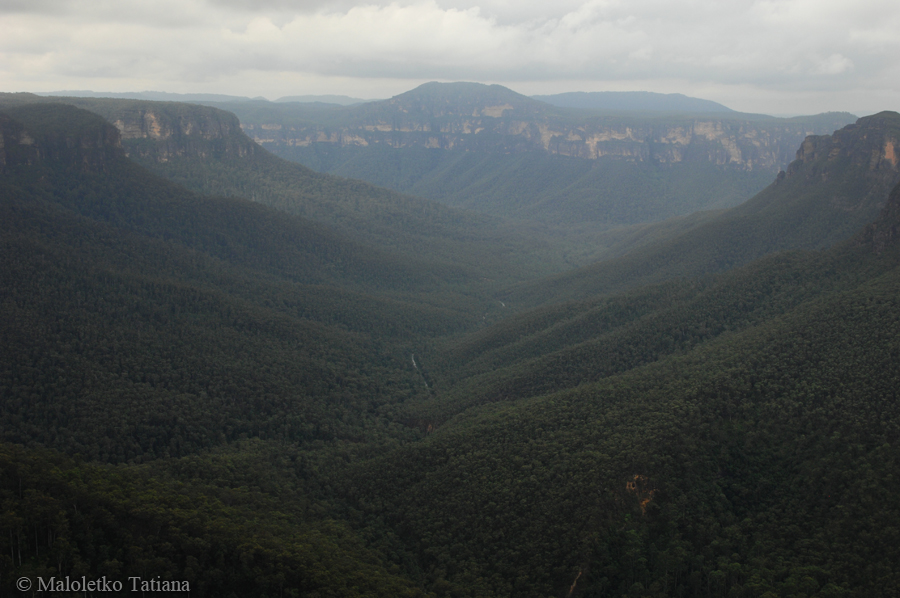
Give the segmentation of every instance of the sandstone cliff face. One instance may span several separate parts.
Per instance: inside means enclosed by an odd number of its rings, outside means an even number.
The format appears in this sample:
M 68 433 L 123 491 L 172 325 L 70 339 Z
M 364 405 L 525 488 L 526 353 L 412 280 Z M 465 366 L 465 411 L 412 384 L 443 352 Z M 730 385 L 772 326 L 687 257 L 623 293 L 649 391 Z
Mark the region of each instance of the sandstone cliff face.
M 341 126 L 285 125 L 261 122 L 246 122 L 242 124 L 244 131 L 262 146 L 307 146 L 318 143 L 365 147 L 371 146 L 436 148 L 454 150 L 511 153 L 537 151 L 586 159 L 615 158 L 663 163 L 701 161 L 751 170 L 758 168 L 776 170 L 786 165 L 803 139 L 809 135 L 830 132 L 846 124 L 844 119 L 836 118 L 825 131 L 789 121 L 759 123 L 747 120 L 699 118 L 685 121 L 682 116 L 669 123 L 637 117 L 612 119 L 593 118 L 577 124 L 545 115 L 532 115 L 528 118 L 518 117 L 510 104 L 483 107 L 467 116 L 429 115 L 428 119 L 400 112 L 388 118 L 374 116 L 364 121 Z
M 847 159 L 856 165 L 867 164 L 867 171 L 897 173 L 900 162 L 900 114 L 889 112 L 884 112 L 879 114 L 861 119 L 855 124 L 847 126 L 831 135 L 810 136 L 804 140 L 796 154 L 795 160 L 788 168 L 787 175 L 792 176 L 801 170 L 801 166 L 819 163 L 817 167 L 804 169 L 805 177 L 819 176 L 827 180 L 831 165 Z
M 852 196 L 844 196 L 836 189 L 832 202 L 836 207 L 849 211 L 866 204 L 870 198 L 879 195 L 878 203 L 883 204 L 884 198 L 900 180 L 900 114 L 892 112 L 883 112 L 879 114 L 859 119 L 855 124 L 849 125 L 831 135 L 811 136 L 805 139 L 796 154 L 796 159 L 788 166 L 785 177 L 779 177 L 779 182 L 785 178 L 796 178 L 827 183 L 835 181 L 847 186 L 848 172 L 853 172 L 853 180 L 858 181 L 859 187 L 869 190 L 854 200 Z
M 497 85 L 488 86 L 469 83 L 430 83 L 387 100 L 327 111 L 312 111 L 297 107 L 292 119 L 285 110 L 268 114 L 259 110 L 242 111 L 242 129 L 259 144 L 270 147 L 327 144 L 342 147 L 434 148 L 465 151 L 510 153 L 541 152 L 592 160 L 611 158 L 658 163 L 705 162 L 747 170 L 761 169 L 775 171 L 786 166 L 805 137 L 816 134 L 828 134 L 856 119 L 848 114 L 821 115 L 802 120 L 747 116 L 736 113 L 726 115 L 660 114 L 634 112 L 604 113 L 559 108 L 527 97 Z
M 259 147 L 242 134 L 239 122 L 233 114 L 213 108 L 186 104 L 130 100 L 78 99 L 72 103 L 101 115 L 118 129 L 128 156 L 160 162 L 166 162 L 175 157 L 197 158 L 201 159 L 215 156 L 241 158 L 257 152 Z

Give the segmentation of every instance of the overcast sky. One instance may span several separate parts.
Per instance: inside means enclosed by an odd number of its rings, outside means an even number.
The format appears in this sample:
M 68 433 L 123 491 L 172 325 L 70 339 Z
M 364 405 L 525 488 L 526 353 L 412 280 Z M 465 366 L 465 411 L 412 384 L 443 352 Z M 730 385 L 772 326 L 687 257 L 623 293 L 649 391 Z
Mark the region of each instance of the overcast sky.
M 885 109 L 900 110 L 900 3 L 896 0 L 592 0 L 414 0 L 401 2 L 337 0 L 0 0 L 0 91 L 52 91 L 57 90 L 206 92 L 275 98 L 288 95 L 341 94 L 365 98 L 390 97 L 430 80 L 500 83 L 527 95 L 569 91 L 638 90 L 684 94 L 718 101 L 736 110 L 774 114 L 806 114 L 843 109 L 861 115 Z

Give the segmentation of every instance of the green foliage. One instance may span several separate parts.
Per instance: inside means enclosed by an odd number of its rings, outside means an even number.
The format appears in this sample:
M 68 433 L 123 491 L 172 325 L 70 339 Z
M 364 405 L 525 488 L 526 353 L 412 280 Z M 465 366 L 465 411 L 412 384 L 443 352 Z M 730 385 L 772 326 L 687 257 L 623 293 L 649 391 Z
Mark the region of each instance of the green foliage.
M 429 292 L 429 275 L 406 270 L 327 231 L 243 200 L 201 198 L 146 173 L 120 156 L 111 158 L 101 174 L 53 161 L 8 172 L 0 183 L 3 250 L 0 254 L 0 303 L 2 307 L 2 438 L 29 445 L 51 446 L 96 460 L 120 462 L 184 455 L 248 435 L 295 441 L 378 438 L 398 427 L 385 416 L 406 398 L 424 391 L 421 377 L 409 364 L 409 349 L 423 337 L 455 331 L 467 322 L 474 304 L 428 307 L 447 300 Z M 393 297 L 425 283 L 425 293 Z
M 411 583 L 387 571 L 383 562 L 361 544 L 346 527 L 337 522 L 305 523 L 301 514 L 272 501 L 251 488 L 234 488 L 224 500 L 210 495 L 204 486 L 152 477 L 146 471 L 114 469 L 78 463 L 47 451 L 28 451 L 4 443 L 0 447 L 0 501 L 4 534 L 0 534 L 0 568 L 4 595 L 17 595 L 12 582 L 25 575 L 37 587 L 37 578 L 106 579 L 123 583 L 121 595 L 132 595 L 131 577 L 187 582 L 192 596 L 424 596 Z
M 896 515 L 900 510 L 894 473 L 900 419 L 897 370 L 889 365 L 900 357 L 897 248 L 890 257 L 859 254 L 836 265 L 834 254 L 791 261 L 781 266 L 791 280 L 780 292 L 744 295 L 755 273 L 723 280 L 699 294 L 744 297 L 754 312 L 772 310 L 741 330 L 724 332 L 682 353 L 563 391 L 523 386 L 503 404 L 468 410 L 447 422 L 425 441 L 362 465 L 352 478 L 358 505 L 374 519 L 391 521 L 418 550 L 427 575 L 448 580 L 463 595 L 557 595 L 577 580 L 582 595 L 765 595 L 892 595 L 899 588 Z M 844 280 L 817 282 L 831 269 Z M 569 361 L 562 356 L 556 372 L 567 371 Z
M 148 173 L 125 158 L 111 126 L 75 108 L 44 105 L 11 109 L 0 120 L 5 152 L 0 189 L 0 592 L 11 595 L 17 576 L 154 577 L 189 580 L 192 592 L 206 596 L 892 596 L 900 592 L 900 488 L 898 483 L 900 320 L 900 186 L 860 235 L 824 251 L 855 219 L 878 208 L 895 173 L 881 149 L 897 118 L 884 113 L 840 140 L 812 140 L 788 176 L 714 226 L 695 226 L 695 256 L 686 241 L 634 250 L 629 273 L 620 262 L 578 274 L 585 286 L 548 288 L 553 302 L 512 315 L 479 277 L 494 272 L 515 281 L 496 255 L 473 267 L 482 250 L 528 246 L 492 242 L 476 216 L 472 236 L 446 211 L 361 184 L 302 175 L 269 157 L 235 156 L 242 143 L 186 141 L 190 159 L 169 161 L 168 174 L 206 192 L 266 191 L 293 211 L 304 205 L 319 215 L 313 221 L 233 197 L 202 196 Z M 383 244 L 393 213 L 424 229 Z M 711 274 L 775 249 L 800 245 L 807 250 L 778 253 L 725 273 Z M 695 276 L 639 287 L 660 272 Z M 383 211 L 363 236 L 370 200 Z M 197 114 L 176 106 L 162 124 Z M 589 294 L 618 286 L 634 285 L 625 294 Z M 154 141 L 144 155 L 170 150 Z M 589 279 L 619 269 L 619 278 Z M 640 230 L 624 242 L 641 245 Z

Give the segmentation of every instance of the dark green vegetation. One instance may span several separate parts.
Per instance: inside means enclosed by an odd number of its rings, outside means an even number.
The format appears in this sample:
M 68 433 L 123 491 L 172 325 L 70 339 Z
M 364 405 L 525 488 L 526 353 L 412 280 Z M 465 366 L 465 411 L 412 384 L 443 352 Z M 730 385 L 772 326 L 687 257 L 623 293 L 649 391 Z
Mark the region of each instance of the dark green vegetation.
M 893 596 L 900 593 L 900 402 L 900 189 L 897 185 L 900 114 L 878 114 L 829 137 L 810 138 L 784 176 L 740 208 L 619 234 L 629 256 L 532 285 L 526 279 L 551 268 L 553 247 L 512 225 L 490 235 L 491 220 L 282 163 L 245 141 L 228 114 L 184 105 L 83 100 L 116 127 L 81 109 L 47 102 L 22 106 L 23 96 L 5 98 L 0 123 L 0 592 L 10 596 L 20 575 L 186 580 L 199 596 Z
M 325 175 L 275 157 L 243 134 L 234 115 L 220 110 L 176 103 L 84 98 L 66 98 L 65 102 L 101 115 L 120 129 L 123 148 L 131 159 L 150 170 L 193 191 L 209 195 L 242 197 L 322 223 L 357 239 L 406 254 L 421 256 L 454 268 L 463 266 L 483 277 L 501 272 L 510 280 L 556 270 L 566 263 L 565 258 L 549 249 L 547 234 L 530 226 L 510 225 L 500 220 L 450 208 L 357 181 Z M 0 106 L 38 100 L 46 102 L 57 101 L 26 94 L 0 94 Z

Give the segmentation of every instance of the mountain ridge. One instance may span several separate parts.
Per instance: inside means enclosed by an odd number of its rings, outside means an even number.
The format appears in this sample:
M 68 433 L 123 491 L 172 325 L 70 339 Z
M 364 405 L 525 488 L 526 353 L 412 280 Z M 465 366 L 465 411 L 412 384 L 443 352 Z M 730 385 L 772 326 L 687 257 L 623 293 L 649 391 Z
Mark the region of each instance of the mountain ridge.
M 308 113 L 295 120 L 267 123 L 241 115 L 244 130 L 263 146 L 304 147 L 319 143 L 353 147 L 384 146 L 473 151 L 516 152 L 533 151 L 594 160 L 606 157 L 666 163 L 695 159 L 747 169 L 784 167 L 799 142 L 808 134 L 829 132 L 849 122 L 848 115 L 823 115 L 820 120 L 828 121 L 816 125 L 816 117 L 781 119 L 736 113 L 700 116 L 683 113 L 666 116 L 628 116 L 626 112 L 613 115 L 574 113 L 532 99 L 502 87 L 476 84 L 433 84 L 425 85 L 390 99 L 327 112 L 319 125 L 314 114 Z M 780 136 L 791 135 L 784 143 L 791 149 L 781 150 Z M 760 124 L 769 123 L 770 130 Z
M 900 148 L 900 113 L 883 112 L 860 120 L 832 134 L 808 137 L 797 151 L 795 160 L 765 189 L 749 200 L 683 233 L 655 244 L 646 245 L 620 257 L 552 277 L 556 297 L 582 298 L 639 284 L 651 284 L 674 278 L 702 276 L 742 265 L 772 252 L 795 249 L 820 249 L 847 239 L 876 219 L 900 178 L 900 165 L 895 148 Z M 523 288 L 508 295 L 507 301 L 525 300 L 539 303 L 550 298 L 545 287 L 526 283 Z
M 482 271 L 486 280 L 495 279 L 497 272 L 519 277 L 536 265 L 541 270 L 558 269 L 563 257 L 549 254 L 547 262 L 529 261 L 528 256 L 548 243 L 539 233 L 529 240 L 498 219 L 448 207 L 437 202 L 405 195 L 366 183 L 316 172 L 299 164 L 282 160 L 256 144 L 242 132 L 235 115 L 214 107 L 185 104 L 99 98 L 43 98 L 32 96 L 41 103 L 67 103 L 99 114 L 119 128 L 126 154 L 150 170 L 201 194 L 244 197 L 321 223 L 387 251 L 420 254 L 424 252 L 445 265 L 445 272 L 459 271 L 460 266 Z M 18 104 L 32 98 L 0 96 L 0 100 Z

